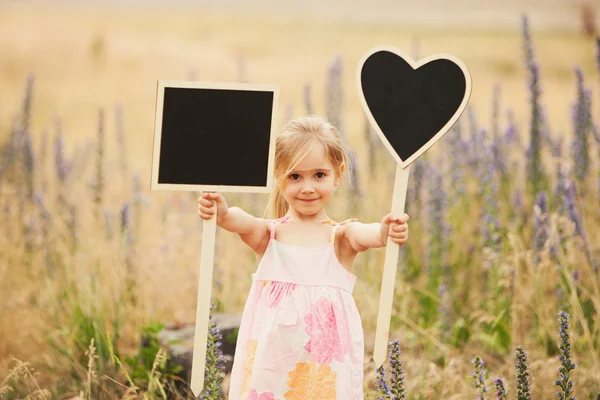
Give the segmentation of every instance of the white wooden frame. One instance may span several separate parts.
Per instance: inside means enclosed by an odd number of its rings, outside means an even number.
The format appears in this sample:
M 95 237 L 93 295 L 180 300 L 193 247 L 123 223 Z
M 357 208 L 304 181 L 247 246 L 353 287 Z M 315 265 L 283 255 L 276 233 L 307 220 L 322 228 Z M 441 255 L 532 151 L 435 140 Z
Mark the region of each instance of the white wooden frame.
M 416 61 L 401 51 L 391 46 L 378 46 L 373 48 L 363 55 L 358 65 L 357 72 L 357 84 L 359 97 L 364 110 L 370 123 L 390 153 L 394 158 L 399 166 L 403 168 L 408 166 L 432 146 L 454 125 L 465 109 L 469 100 L 472 88 L 471 76 L 467 68 L 463 62 L 454 56 L 446 54 L 435 54 Z M 455 114 L 441 129 L 441 130 L 416 152 L 407 159 L 403 160 L 399 157 L 381 130 L 369 109 L 362 90 L 361 71 L 364 64 L 370 56 L 381 51 L 387 51 L 396 54 L 407 62 L 413 69 L 417 69 L 422 66 L 432 61 L 444 59 L 454 62 L 460 67 L 465 76 L 466 80 L 465 96 L 458 108 Z
M 279 93 L 280 89 L 279 85 L 267 84 L 229 83 L 185 81 L 171 80 L 158 80 L 157 87 L 155 120 L 153 150 L 153 156 L 151 176 L 151 190 L 158 190 L 209 191 L 228 192 L 269 193 L 273 184 L 275 148 L 276 140 L 277 108 L 279 100 Z M 273 92 L 273 103 L 271 123 L 271 137 L 270 141 L 267 180 L 266 186 L 242 186 L 220 185 L 182 185 L 158 183 L 159 159 L 161 141 L 164 98 L 165 88 L 217 89 L 230 90 L 257 91 L 268 91 Z
M 391 213 L 398 216 L 404 213 L 409 173 L 409 165 L 432 146 L 454 125 L 465 109 L 470 98 L 472 87 L 471 75 L 462 61 L 448 54 L 436 54 L 416 61 L 399 50 L 390 46 L 377 46 L 365 53 L 358 64 L 356 79 L 359 97 L 367 118 L 387 149 L 396 161 L 397 165 L 391 208 Z M 420 149 L 404 161 L 400 158 L 378 125 L 369 108 L 363 93 L 361 77 L 362 68 L 370 56 L 381 51 L 387 51 L 402 57 L 414 70 L 434 60 L 447 59 L 459 66 L 464 74 L 466 82 L 465 95 L 453 117 L 441 128 L 439 132 L 423 145 Z M 386 359 L 389 334 L 399 251 L 399 246 L 388 238 L 385 255 L 377 323 L 373 356 L 376 368 L 380 367 Z
M 237 192 L 267 193 L 271 191 L 273 183 L 275 147 L 276 143 L 277 116 L 279 97 L 279 85 L 231 83 L 177 81 L 159 80 L 157 86 L 156 110 L 151 178 L 151 190 L 163 190 Z M 180 88 L 215 89 L 253 91 L 268 91 L 273 92 L 273 99 L 266 186 L 197 185 L 162 184 L 158 183 L 159 158 L 162 133 L 162 124 L 165 88 L 169 87 Z M 196 398 L 200 395 L 204 387 L 204 379 L 206 352 L 209 323 L 210 303 L 212 290 L 216 225 L 216 213 L 212 219 L 203 221 L 203 229 L 197 300 L 195 330 L 191 377 L 191 388 Z

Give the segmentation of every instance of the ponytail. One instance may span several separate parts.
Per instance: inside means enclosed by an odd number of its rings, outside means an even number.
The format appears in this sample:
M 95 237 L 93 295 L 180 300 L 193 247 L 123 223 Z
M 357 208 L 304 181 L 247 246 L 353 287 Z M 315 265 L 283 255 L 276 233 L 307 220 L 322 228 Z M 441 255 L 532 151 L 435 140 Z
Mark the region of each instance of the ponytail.
M 281 192 L 279 184 L 275 183 L 275 185 L 270 197 L 270 208 L 274 219 L 278 219 L 285 216 L 289 208 L 289 206 L 287 202 L 284 198 Z

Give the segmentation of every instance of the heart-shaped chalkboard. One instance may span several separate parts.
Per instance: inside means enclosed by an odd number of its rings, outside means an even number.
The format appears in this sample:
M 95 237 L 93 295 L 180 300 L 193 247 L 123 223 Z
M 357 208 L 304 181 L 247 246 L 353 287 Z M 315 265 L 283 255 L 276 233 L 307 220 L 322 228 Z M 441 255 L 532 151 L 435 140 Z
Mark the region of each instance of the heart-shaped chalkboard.
M 465 109 L 471 92 L 471 79 L 468 70 L 460 60 L 448 55 L 438 55 L 429 57 L 416 62 L 394 48 L 381 46 L 373 49 L 364 55 L 358 67 L 357 76 L 358 91 L 365 111 L 371 123 L 400 166 L 404 168 L 426 151 L 450 129 Z

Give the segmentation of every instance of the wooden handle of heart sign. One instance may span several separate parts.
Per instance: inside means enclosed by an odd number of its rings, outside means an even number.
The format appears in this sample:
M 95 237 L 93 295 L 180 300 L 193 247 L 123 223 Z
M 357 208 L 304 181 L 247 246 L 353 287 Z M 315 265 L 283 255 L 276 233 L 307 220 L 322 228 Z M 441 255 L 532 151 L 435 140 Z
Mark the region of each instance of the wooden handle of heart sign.
M 213 276 L 213 268 L 216 228 L 216 212 L 212 219 L 203 221 L 203 229 L 197 301 L 195 329 L 192 366 L 191 377 L 191 388 L 195 397 L 198 397 L 204 388 L 204 381 L 206 357 L 210 307 Z
M 399 252 L 399 245 L 393 242 L 388 237 L 384 263 L 376 332 L 373 359 L 378 369 L 384 362 L 386 358 L 389 336 L 394 289 L 396 278 L 397 265 Z M 397 217 L 404 212 L 408 184 L 409 166 L 403 168 L 397 164 L 396 174 L 392 198 L 391 213 Z

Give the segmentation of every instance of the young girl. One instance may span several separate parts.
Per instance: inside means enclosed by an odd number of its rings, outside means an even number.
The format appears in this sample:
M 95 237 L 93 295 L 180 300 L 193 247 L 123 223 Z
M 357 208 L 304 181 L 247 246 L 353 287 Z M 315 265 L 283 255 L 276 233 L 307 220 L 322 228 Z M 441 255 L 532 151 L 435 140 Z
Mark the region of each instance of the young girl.
M 356 253 L 386 245 L 388 236 L 399 245 L 404 245 L 408 236 L 407 216 L 386 215 L 380 223 L 362 224 L 353 219 L 338 224 L 328 217 L 325 207 L 338 187 L 348 161 L 339 132 L 329 123 L 320 117 L 306 117 L 287 123 L 276 141 L 275 170 L 276 184 L 271 199 L 275 220 L 257 218 L 236 207 L 229 207 L 220 193 L 203 193 L 198 201 L 198 213 L 202 219 L 211 219 L 216 209 L 218 226 L 237 234 L 254 251 L 259 262 L 243 313 L 231 376 L 229 400 L 270 400 L 363 399 L 363 368 L 364 346 L 361 319 L 351 294 L 357 277 L 351 272 Z

